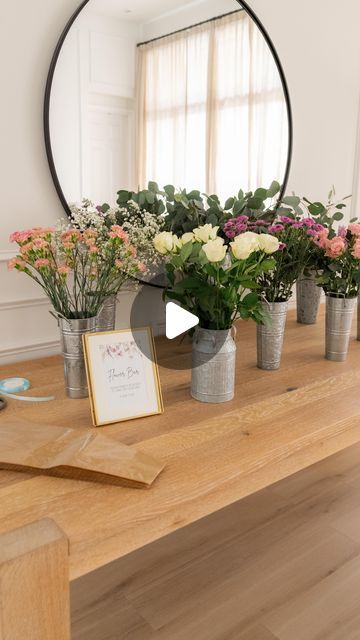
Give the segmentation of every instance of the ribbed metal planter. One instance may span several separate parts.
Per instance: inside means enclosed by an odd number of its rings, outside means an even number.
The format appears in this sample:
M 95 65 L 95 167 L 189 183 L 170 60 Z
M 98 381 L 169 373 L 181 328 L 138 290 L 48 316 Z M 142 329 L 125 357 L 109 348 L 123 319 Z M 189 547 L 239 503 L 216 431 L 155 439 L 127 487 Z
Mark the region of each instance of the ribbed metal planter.
M 64 360 L 64 372 L 66 393 L 69 398 L 75 399 L 88 397 L 88 390 L 83 350 L 82 338 L 83 334 L 96 331 L 96 317 L 84 319 L 66 319 L 59 316 L 58 320 L 60 331 L 62 349 Z
M 280 368 L 288 304 L 288 302 L 275 302 L 273 303 L 263 303 L 264 309 L 270 317 L 270 322 L 265 325 L 257 325 L 257 364 L 258 368 L 266 370 L 276 370 Z
M 357 302 L 357 298 L 335 298 L 330 296 L 326 296 L 326 352 L 325 356 L 328 360 L 341 362 L 346 360 L 348 351 L 354 310 Z
M 104 303 L 99 313 L 98 312 L 96 327 L 97 325 L 97 331 L 101 332 L 104 331 L 111 331 L 115 330 L 116 312 L 116 305 L 117 301 L 116 296 L 110 296 Z
M 192 352 L 192 370 L 191 393 L 192 397 L 199 401 L 207 403 L 224 403 L 230 401 L 234 398 L 235 389 L 236 345 L 232 335 L 232 330 L 210 330 L 197 328 L 194 334 Z
M 296 284 L 297 306 L 297 322 L 303 324 L 316 324 L 317 320 L 321 296 L 321 288 L 316 285 L 315 274 L 308 276 L 303 275 L 298 279 Z

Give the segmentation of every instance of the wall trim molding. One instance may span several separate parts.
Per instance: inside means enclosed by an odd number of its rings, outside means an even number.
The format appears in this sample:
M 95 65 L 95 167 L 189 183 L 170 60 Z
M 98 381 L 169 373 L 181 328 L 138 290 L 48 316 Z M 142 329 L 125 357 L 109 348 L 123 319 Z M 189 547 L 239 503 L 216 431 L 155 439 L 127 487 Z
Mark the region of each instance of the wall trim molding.
M 28 308 L 42 306 L 46 306 L 50 305 L 50 301 L 45 297 L 41 297 L 37 298 L 27 298 L 15 300 L 11 300 L 0 302 L 0 311 L 7 311 L 17 309 Z
M 6 262 L 14 257 L 15 257 L 16 253 L 15 251 L 9 250 L 0 250 L 0 263 Z
M 34 358 L 44 357 L 60 353 L 60 340 L 54 340 L 52 341 L 47 341 L 36 343 L 5 348 L 0 350 L 0 361 L 7 363 Z

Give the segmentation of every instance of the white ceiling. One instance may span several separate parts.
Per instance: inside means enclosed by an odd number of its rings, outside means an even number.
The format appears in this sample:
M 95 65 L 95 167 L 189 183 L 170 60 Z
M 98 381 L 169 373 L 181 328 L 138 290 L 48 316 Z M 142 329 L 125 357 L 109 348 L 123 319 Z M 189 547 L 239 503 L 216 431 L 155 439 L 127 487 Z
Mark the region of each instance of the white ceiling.
M 158 18 L 175 13 L 184 9 L 201 5 L 207 2 L 207 0 L 113 0 L 90 0 L 88 7 L 92 12 L 124 20 L 128 20 L 142 23 L 151 21 Z M 219 5 L 221 5 L 221 0 L 219 0 Z

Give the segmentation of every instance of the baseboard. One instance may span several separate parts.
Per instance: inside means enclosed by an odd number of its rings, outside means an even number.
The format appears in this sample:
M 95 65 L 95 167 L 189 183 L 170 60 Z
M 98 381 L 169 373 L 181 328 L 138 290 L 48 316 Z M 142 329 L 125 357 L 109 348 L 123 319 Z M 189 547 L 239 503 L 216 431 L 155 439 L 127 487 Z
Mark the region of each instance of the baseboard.
M 50 341 L 12 347 L 0 350 L 0 364 L 9 364 L 31 359 L 35 359 L 60 354 L 60 340 L 53 340 L 55 341 Z

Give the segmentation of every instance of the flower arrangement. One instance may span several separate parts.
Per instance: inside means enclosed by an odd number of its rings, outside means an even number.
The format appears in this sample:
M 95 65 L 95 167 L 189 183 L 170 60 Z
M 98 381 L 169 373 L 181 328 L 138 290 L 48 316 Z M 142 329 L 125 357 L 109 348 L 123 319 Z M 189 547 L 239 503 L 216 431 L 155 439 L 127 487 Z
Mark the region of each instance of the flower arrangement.
M 180 237 L 170 232 L 165 231 L 156 236 L 154 240 L 155 249 L 166 258 L 166 268 L 170 285 L 164 294 L 166 298 L 176 301 L 200 318 L 200 328 L 218 330 L 230 329 L 237 318 L 254 320 L 259 323 L 264 322 L 265 317 L 257 291 L 260 275 L 274 270 L 275 260 L 273 256 L 279 248 L 280 244 L 276 238 L 268 234 L 245 233 L 237 238 L 228 246 L 219 235 L 219 227 L 214 227 L 209 223 L 184 234 Z
M 71 226 L 64 229 L 43 228 L 39 227 L 13 233 L 9 239 L 19 246 L 19 254 L 8 263 L 9 269 L 15 269 L 28 275 L 40 285 L 50 300 L 56 312 L 61 316 L 68 319 L 88 318 L 96 316 L 105 300 L 110 296 L 117 294 L 122 284 L 131 277 L 136 276 L 146 269 L 138 259 L 135 247 L 131 244 L 127 233 L 119 225 L 112 225 L 106 233 L 93 227 L 82 230 Z
M 322 286 L 326 294 L 331 297 L 340 298 L 349 298 L 358 297 L 360 290 L 360 223 L 351 223 L 347 226 L 340 226 L 337 232 L 324 229 L 314 237 L 314 245 L 320 250 L 321 256 L 321 262 L 319 266 L 318 284 Z
M 96 206 L 89 199 L 84 199 L 81 204 L 71 204 L 71 224 L 82 231 L 93 227 L 101 234 L 106 234 L 112 225 L 117 224 L 127 233 L 129 241 L 136 248 L 139 259 L 146 264 L 148 275 L 155 273 L 160 262 L 158 253 L 154 250 L 153 241 L 154 237 L 163 229 L 165 222 L 163 215 L 142 207 L 134 200 L 129 200 L 120 207 L 111 207 L 107 204 Z
M 257 282 L 261 294 L 267 302 L 285 302 L 291 298 L 293 286 L 300 275 L 309 262 L 309 257 L 313 244 L 313 238 L 325 230 L 323 226 L 310 217 L 301 219 L 280 216 L 271 223 L 263 219 L 251 220 L 248 216 L 242 215 L 225 223 L 224 230 L 226 238 L 238 240 L 245 233 L 261 234 L 265 232 L 274 238 L 279 244 L 279 249 L 274 256 L 274 266 L 272 270 L 267 270 L 259 275 Z

